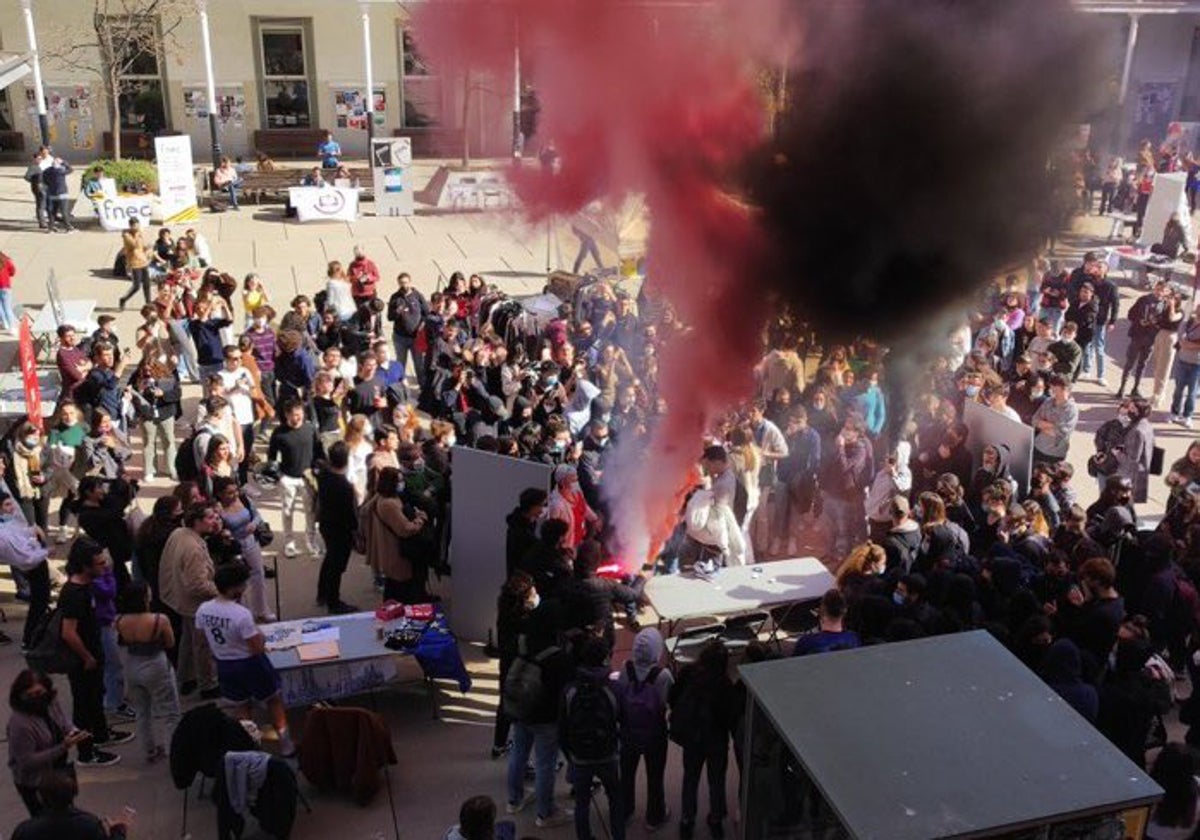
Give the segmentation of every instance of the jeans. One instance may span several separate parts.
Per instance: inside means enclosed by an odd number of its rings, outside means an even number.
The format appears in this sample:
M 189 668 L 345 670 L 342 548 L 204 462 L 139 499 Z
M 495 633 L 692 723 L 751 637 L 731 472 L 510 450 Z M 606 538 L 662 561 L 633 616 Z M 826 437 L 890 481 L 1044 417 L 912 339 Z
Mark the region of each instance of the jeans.
M 317 596 L 318 601 L 331 608 L 341 604 L 340 588 L 342 576 L 347 567 L 352 549 L 351 544 L 341 534 L 322 531 L 322 537 L 325 543 L 325 556 L 320 566 Z
M 32 634 L 49 608 L 51 593 L 51 588 L 48 562 L 44 561 L 33 568 L 24 572 L 29 585 L 30 599 L 23 632 L 23 642 L 27 648 L 32 642 Z
M 1097 326 L 1089 343 L 1084 349 L 1081 365 L 1081 372 L 1090 374 L 1092 367 L 1091 363 L 1093 355 L 1095 356 L 1096 375 L 1101 379 L 1105 377 L 1106 357 L 1106 346 L 1108 331 L 1107 326 Z
M 137 714 L 136 732 L 144 753 L 148 756 L 158 748 L 165 750 L 169 748 L 172 733 L 180 718 L 180 707 L 174 672 L 164 651 L 153 656 L 125 655 L 124 664 L 127 695 Z
M 126 293 L 122 295 L 119 302 L 121 306 L 134 297 L 140 289 L 143 295 L 145 304 L 151 304 L 150 279 L 148 266 L 140 268 L 131 268 L 127 269 L 130 280 L 130 285 Z
M 1154 345 L 1153 336 L 1149 340 L 1141 338 L 1131 340 L 1127 350 L 1125 363 L 1119 393 L 1124 394 L 1126 381 L 1132 373 L 1133 382 L 1132 393 L 1139 393 L 1139 385 L 1146 365 Z
M 68 673 L 72 702 L 72 721 L 76 727 L 90 732 L 93 737 L 79 743 L 77 748 L 79 756 L 82 760 L 90 760 L 97 746 L 108 740 L 110 736 L 103 704 L 104 687 L 102 666 L 98 666 L 88 672 L 81 667 Z
M 70 196 L 54 196 L 49 199 L 48 205 L 49 209 L 48 225 L 50 230 L 54 230 L 56 218 L 63 229 L 73 230 L 70 220 Z
M 237 193 L 238 189 L 241 185 L 241 181 L 236 181 L 227 185 L 225 188 L 230 200 L 230 204 L 231 208 L 236 209 L 238 208 Z
M 103 672 L 104 692 L 104 709 L 109 712 L 113 711 L 124 702 L 124 673 L 117 638 L 116 628 L 111 624 L 101 626 L 101 640 L 104 652 Z
M 1177 359 L 1175 363 L 1175 387 L 1170 407 L 1172 415 L 1191 418 L 1194 412 L 1196 399 L 1196 390 L 1200 380 L 1200 363 L 1194 364 Z
M 650 825 L 658 825 L 664 821 L 666 813 L 664 778 L 665 767 L 668 751 L 668 740 L 664 731 L 663 737 L 658 741 L 645 748 L 622 742 L 620 757 L 620 774 L 622 789 L 622 802 L 626 819 L 632 816 L 635 810 L 636 802 L 635 786 L 638 766 L 641 759 L 645 758 L 647 783 L 647 802 L 645 812 L 645 822 Z
M 709 809 L 708 822 L 715 823 L 723 821 L 726 815 L 726 804 L 725 785 L 728 760 L 728 743 L 722 738 L 720 745 L 712 744 L 683 748 L 683 768 L 681 822 L 691 824 L 695 822 L 698 809 L 698 790 L 702 768 L 707 768 L 707 775 L 709 794 Z
M 161 433 L 166 453 L 166 471 L 172 480 L 177 480 L 175 473 L 175 460 L 177 452 L 177 444 L 175 434 L 175 422 L 173 418 L 168 418 L 163 420 L 153 421 L 149 420 L 143 421 L 144 456 L 144 478 L 149 479 L 155 476 L 159 436 Z
M 393 332 L 393 344 L 397 362 L 407 375 L 409 370 L 407 360 L 410 355 L 412 359 L 412 371 L 419 385 L 423 382 L 424 366 L 424 357 L 414 349 L 415 337 L 406 336 Z
M 625 840 L 625 810 L 622 806 L 618 762 L 614 760 L 605 764 L 574 765 L 572 779 L 575 790 L 574 819 L 577 840 L 591 840 L 594 836 L 591 830 L 589 815 L 592 796 L 592 779 L 599 779 L 604 789 L 609 805 L 609 820 L 612 840 Z
M 545 818 L 555 811 L 553 798 L 558 750 L 557 724 L 553 722 L 538 724 L 529 724 L 513 721 L 513 749 L 509 752 L 507 772 L 508 800 L 510 804 L 518 805 L 524 800 L 524 773 L 531 751 L 534 755 L 535 773 L 536 816 Z
M 16 330 L 18 323 L 12 303 L 12 293 L 11 289 L 0 289 L 0 328 L 9 331 Z
M 195 346 L 188 330 L 188 319 L 176 319 L 169 322 L 172 341 L 178 352 L 177 370 L 182 381 L 199 381 L 199 366 Z
M 865 519 L 862 501 L 841 499 L 827 493 L 824 497 L 824 510 L 830 521 L 831 533 L 831 553 L 838 558 L 845 557 L 855 545 L 862 540 L 865 532 Z
M 1099 214 L 1104 216 L 1111 208 L 1111 204 L 1117 188 L 1117 183 L 1113 182 L 1103 182 L 1101 188 Z
M 45 228 L 47 223 L 47 197 L 43 190 L 39 187 L 33 187 L 31 190 L 35 206 L 35 213 L 39 228 Z
M 302 506 L 307 520 L 306 540 L 311 543 L 316 543 L 314 539 L 316 523 L 314 514 L 312 493 L 306 480 L 302 477 L 280 476 L 279 483 L 282 495 L 281 508 L 282 514 L 283 536 L 286 543 L 292 543 L 295 537 L 294 526 L 295 512 L 298 504 Z
M 252 534 L 239 540 L 243 561 L 249 570 L 250 575 L 242 602 L 257 620 L 272 614 L 268 601 L 262 549 Z
M 1152 352 L 1153 370 L 1153 386 L 1152 397 L 1153 407 L 1157 409 L 1159 400 L 1166 389 L 1175 357 L 1175 335 L 1173 331 L 1160 329 L 1155 338 Z
M 595 264 L 598 269 L 603 269 L 603 264 L 598 245 L 595 239 L 577 230 L 573 231 L 580 241 L 580 247 L 573 266 L 572 273 L 578 274 L 586 257 L 590 255 Z

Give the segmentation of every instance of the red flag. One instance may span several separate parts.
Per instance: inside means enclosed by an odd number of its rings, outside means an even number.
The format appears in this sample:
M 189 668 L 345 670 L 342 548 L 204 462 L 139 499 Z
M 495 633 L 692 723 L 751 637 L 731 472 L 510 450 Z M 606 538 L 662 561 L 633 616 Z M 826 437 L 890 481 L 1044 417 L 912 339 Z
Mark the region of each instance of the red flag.
M 31 327 L 32 319 L 27 315 L 21 319 L 19 334 L 19 360 L 29 421 L 39 429 L 43 431 L 43 419 L 41 409 L 40 387 L 38 379 L 37 362 Z

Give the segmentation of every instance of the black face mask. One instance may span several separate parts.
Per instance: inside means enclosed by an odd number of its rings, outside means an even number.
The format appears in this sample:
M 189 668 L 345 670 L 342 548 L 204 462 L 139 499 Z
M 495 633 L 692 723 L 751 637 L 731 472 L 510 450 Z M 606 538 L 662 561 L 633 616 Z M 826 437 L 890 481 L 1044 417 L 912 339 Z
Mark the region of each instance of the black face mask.
M 54 698 L 52 694 L 48 692 L 31 698 L 27 696 L 23 699 L 24 704 L 30 712 L 41 714 L 47 712 Z

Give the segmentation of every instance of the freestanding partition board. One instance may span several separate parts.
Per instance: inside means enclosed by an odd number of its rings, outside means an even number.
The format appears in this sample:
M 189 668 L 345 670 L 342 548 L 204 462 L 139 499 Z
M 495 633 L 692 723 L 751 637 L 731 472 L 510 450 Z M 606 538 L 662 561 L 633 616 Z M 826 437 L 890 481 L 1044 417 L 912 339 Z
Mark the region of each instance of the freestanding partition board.
M 499 455 L 465 447 L 455 447 L 452 451 L 453 479 L 450 556 L 452 601 L 449 612 L 451 627 L 460 640 L 486 641 L 495 624 L 496 601 L 505 578 L 506 517 L 517 505 L 520 493 L 531 486 L 549 490 L 551 469 L 548 465 Z

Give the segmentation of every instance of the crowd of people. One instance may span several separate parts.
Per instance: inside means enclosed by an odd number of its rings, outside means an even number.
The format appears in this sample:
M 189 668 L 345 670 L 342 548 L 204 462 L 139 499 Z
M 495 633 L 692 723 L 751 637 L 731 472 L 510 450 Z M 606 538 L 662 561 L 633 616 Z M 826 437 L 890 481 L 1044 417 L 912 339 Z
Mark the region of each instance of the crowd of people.
M 274 300 L 260 277 L 223 272 L 201 235 L 160 230 L 151 244 L 135 220 L 122 236 L 120 265 L 131 283 L 120 305 L 142 296 L 141 323 L 125 347 L 107 315 L 90 337 L 59 328 L 60 400 L 48 425 L 16 423 L 0 460 L 0 546 L 30 607 L 21 644 L 36 662 L 55 584 L 48 559 L 54 543 L 69 544 L 58 600 L 73 712 L 65 719 L 46 676 L 31 668 L 12 685 L 9 735 L 14 781 L 31 814 L 70 811 L 65 775 L 72 748 L 82 766 L 116 763 L 110 747 L 137 738 L 147 762 L 161 761 L 183 697 L 224 698 L 240 718 L 266 704 L 286 755 L 294 749 L 259 625 L 273 621 L 264 548 L 322 562 L 314 602 L 333 615 L 359 610 L 342 597 L 341 579 L 354 552 L 364 555 L 382 598 L 411 604 L 435 600 L 430 576 L 447 574 L 453 448 L 458 444 L 552 466 L 552 488 L 526 488 L 507 522 L 506 581 L 497 601 L 501 694 L 490 755 L 506 759 L 507 814 L 533 807 L 538 828 L 573 822 L 579 840 L 593 837 L 589 813 L 594 787 L 604 788 L 614 838 L 636 812 L 636 770 L 645 762 L 647 828 L 659 829 L 673 818 L 663 780 L 673 741 L 682 751 L 678 833 L 691 838 L 700 815 L 699 782 L 708 778 L 708 833 L 724 837 L 729 744 L 740 767 L 745 694 L 730 676 L 730 652 L 718 641 L 677 672 L 668 665 L 661 633 L 637 624 L 646 574 L 718 575 L 722 566 L 796 554 L 818 532 L 838 586 L 822 598 L 815 627 L 782 652 L 804 655 L 980 628 L 990 631 L 1140 766 L 1157 743 L 1178 672 L 1196 678 L 1192 654 L 1200 647 L 1200 442 L 1164 471 L 1171 498 L 1160 525 L 1142 530 L 1135 508 L 1155 480 L 1153 410 L 1190 429 L 1200 371 L 1200 326 L 1167 282 L 1140 296 L 1124 315 L 1106 261 L 1089 252 L 1077 268 L 1041 261 L 1025 283 L 1015 274 L 988 288 L 922 375 L 901 381 L 886 348 L 863 336 L 837 344 L 784 313 L 766 327 L 754 398 L 717 419 L 697 447 L 696 471 L 681 490 L 677 524 L 644 569 L 617 575 L 604 570 L 618 546 L 605 474 L 616 449 L 639 452 L 670 409 L 659 390 L 662 348 L 695 335 L 647 283 L 635 294 L 612 278 L 583 282 L 551 317 L 531 312 L 478 277 L 455 274 L 427 298 L 404 272 L 388 281 L 364 249 L 328 263 L 323 284 L 287 300 Z M 1068 454 L 1080 414 L 1071 391 L 1081 377 L 1105 381 L 1107 339 L 1119 327 L 1129 338 L 1114 416 L 1097 430 L 1087 466 L 1101 497 L 1083 508 Z M 1009 446 L 970 439 L 968 402 L 1034 428 L 1032 473 L 1016 470 Z M 498 831 L 494 804 L 472 799 L 449 837 L 482 838 Z M 177 486 L 144 514 L 136 502 L 143 485 L 165 475 Z M 576 798 L 572 815 L 554 804 L 560 753 Z M 620 620 L 635 633 L 629 659 L 610 681 Z M 282 509 L 282 534 L 273 535 L 259 508 L 268 498 Z M 780 652 L 753 640 L 742 656 L 765 660 Z M 198 385 L 202 396 L 192 407 L 184 385 Z M 1174 744 L 1162 756 L 1191 755 Z

